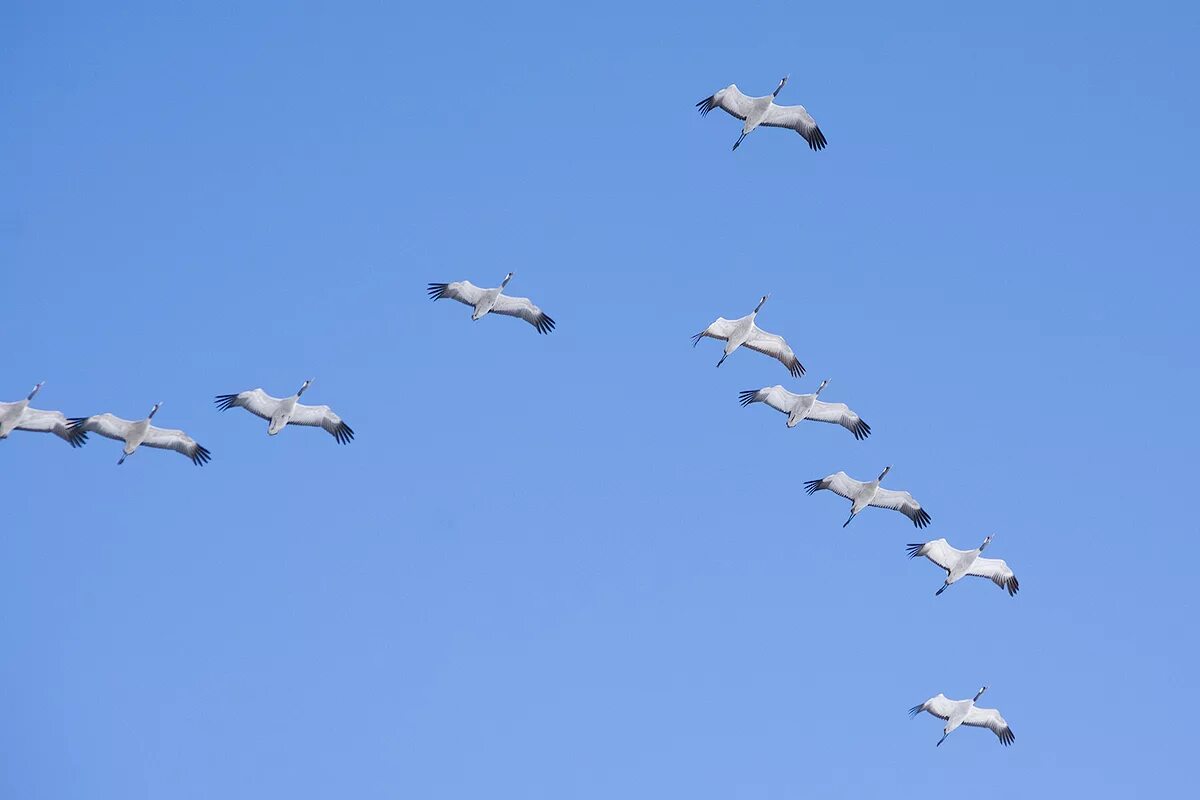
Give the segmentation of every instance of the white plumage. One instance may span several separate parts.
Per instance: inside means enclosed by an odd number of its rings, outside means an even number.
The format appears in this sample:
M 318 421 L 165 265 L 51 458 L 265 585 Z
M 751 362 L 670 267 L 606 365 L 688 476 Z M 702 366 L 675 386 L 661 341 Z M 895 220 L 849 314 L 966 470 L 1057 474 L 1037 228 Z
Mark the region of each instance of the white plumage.
M 975 703 L 988 687 L 984 686 L 980 689 L 973 699 L 954 701 L 940 693 L 921 704 L 910 708 L 909 713 L 914 717 L 923 712 L 927 712 L 947 722 L 944 729 L 942 738 L 938 741 L 937 747 L 945 740 L 947 736 L 961 725 L 988 728 L 997 735 L 1002 745 L 1009 746 L 1016 739 L 1011 729 L 997 709 L 979 708 Z
M 219 409 L 226 410 L 235 407 L 240 407 L 269 422 L 268 435 L 277 435 L 286 425 L 321 427 L 333 436 L 338 443 L 345 444 L 354 439 L 354 432 L 328 405 L 314 406 L 299 404 L 298 399 L 312 383 L 311 379 L 305 381 L 296 394 L 286 398 L 276 398 L 269 395 L 262 389 L 258 388 L 236 394 L 219 395 L 214 399 Z
M 720 108 L 744 123 L 741 134 L 731 149 L 736 150 L 746 136 L 759 126 L 785 128 L 793 130 L 803 137 L 814 151 L 822 150 L 827 144 L 827 140 L 814 119 L 802 105 L 788 106 L 777 105 L 773 102 L 788 80 L 786 75 L 771 95 L 759 97 L 751 97 L 743 94 L 734 83 L 695 104 L 703 116 L 715 108 Z
M 793 377 L 801 377 L 805 370 L 784 338 L 778 335 L 764 331 L 755 324 L 756 315 L 770 296 L 764 295 L 752 313 L 742 318 L 731 320 L 720 317 L 705 329 L 692 337 L 694 347 L 705 337 L 726 341 L 723 355 L 716 366 L 720 366 L 728 356 L 742 346 L 769 356 L 781 362 L 789 371 Z
M 531 323 L 539 333 L 547 334 L 555 328 L 555 321 L 543 312 L 527 298 L 504 295 L 502 291 L 513 277 L 514 273 L 509 271 L 500 287 L 487 289 L 476 286 L 465 280 L 451 283 L 429 283 L 427 291 L 432 300 L 451 299 L 473 307 L 472 319 L 477 320 L 490 313 L 495 313 L 519 318 Z
M 157 428 L 150 423 L 162 404 L 156 402 L 146 419 L 135 421 L 126 420 L 109 413 L 70 420 L 73 429 L 95 433 L 124 443 L 123 454 L 117 464 L 121 464 L 141 446 L 172 450 L 188 457 L 195 465 L 202 466 L 210 460 L 210 452 L 181 430 Z
M 959 550 L 949 545 L 945 538 L 907 545 L 909 556 L 913 558 L 924 556 L 947 572 L 947 576 L 943 585 L 934 595 L 939 595 L 947 588 L 965 576 L 973 576 L 987 578 L 1013 596 L 1019 591 L 1019 582 L 1004 560 L 1000 559 L 983 558 L 979 555 L 990 543 L 992 538 L 989 534 L 983 541 L 979 547 L 973 550 Z
M 871 434 L 870 426 L 844 403 L 825 403 L 818 399 L 819 395 L 830 381 L 824 380 L 813 394 L 794 394 L 777 385 L 756 390 L 746 390 L 739 393 L 740 404 L 744 407 L 757 402 L 761 402 L 787 415 L 786 427 L 790 428 L 795 427 L 801 420 L 809 420 L 837 424 L 847 429 L 859 440 L 864 439 Z
M 13 430 L 36 432 L 51 433 L 61 438 L 73 447 L 81 447 L 87 440 L 86 432 L 73 429 L 67 417 L 59 411 L 48 411 L 31 408 L 29 404 L 45 383 L 39 381 L 25 399 L 8 403 L 0 403 L 0 440 L 6 439 Z
M 861 482 L 849 477 L 843 470 L 822 479 L 807 481 L 805 487 L 808 495 L 820 490 L 829 490 L 852 501 L 852 509 L 849 517 L 842 527 L 846 527 L 858 513 L 870 506 L 898 511 L 909 517 L 917 528 L 926 527 L 932 519 L 915 500 L 911 494 L 905 491 L 894 491 L 881 488 L 880 483 L 892 467 L 888 465 L 878 478 L 869 482 Z

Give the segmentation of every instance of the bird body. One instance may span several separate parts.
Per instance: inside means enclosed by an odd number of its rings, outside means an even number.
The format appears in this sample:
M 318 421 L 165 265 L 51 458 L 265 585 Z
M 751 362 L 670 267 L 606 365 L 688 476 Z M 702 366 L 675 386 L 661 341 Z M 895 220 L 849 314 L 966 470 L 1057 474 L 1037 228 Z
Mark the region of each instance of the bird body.
M 135 421 L 126 420 L 109 413 L 70 420 L 73 429 L 86 432 L 94 432 L 100 435 L 123 443 L 123 454 L 117 464 L 122 464 L 143 445 L 154 448 L 173 450 L 187 456 L 196 466 L 202 466 L 211 459 L 210 452 L 181 430 L 158 428 L 150 422 L 161 406 L 161 403 L 155 403 L 147 418 Z
M 32 390 L 26 398 L 10 403 L 0 403 L 0 440 L 6 439 L 15 430 L 51 433 L 61 438 L 73 447 L 79 447 L 86 443 L 87 437 L 85 431 L 73 431 L 67 417 L 59 411 L 48 411 L 31 408 L 30 403 L 45 383 L 40 381 Z
M 824 380 L 813 394 L 795 394 L 786 390 L 780 385 L 754 390 L 742 391 L 739 395 L 740 404 L 744 407 L 756 402 L 761 402 L 787 415 L 786 427 L 792 428 L 805 419 L 838 424 L 850 431 L 858 439 L 863 439 L 870 435 L 871 427 L 843 403 L 827 403 L 819 400 L 819 395 L 830 381 Z
M 705 115 L 714 108 L 720 108 L 743 122 L 742 132 L 732 149 L 736 150 L 747 135 L 760 126 L 792 129 L 802 136 L 813 150 L 822 150 L 828 143 L 816 122 L 802 105 L 788 106 L 775 105 L 774 100 L 789 79 L 785 76 L 771 95 L 759 97 L 751 97 L 741 92 L 734 83 L 696 103 L 701 115 Z
M 721 366 L 725 359 L 743 345 L 780 361 L 794 377 L 802 376 L 805 370 L 784 338 L 778 335 L 767 332 L 758 327 L 755 322 L 757 314 L 770 296 L 764 295 L 752 313 L 742 318 L 731 320 L 720 317 L 705 329 L 692 337 L 694 347 L 705 337 L 726 341 L 723 356 L 717 363 L 717 367 Z
M 881 488 L 880 483 L 892 467 L 888 466 L 882 472 L 878 478 L 869 482 L 861 482 L 849 477 L 843 470 L 822 479 L 807 481 L 804 486 L 809 495 L 825 488 L 853 502 L 849 517 L 842 527 L 846 527 L 858 513 L 871 506 L 899 511 L 909 517 L 917 528 L 927 527 L 931 519 L 909 492 L 895 491 Z
M 432 300 L 451 299 L 473 307 L 472 320 L 478 320 L 490 313 L 494 313 L 521 318 L 533 325 L 539 333 L 547 334 L 555 328 L 555 321 L 543 312 L 527 298 L 504 295 L 503 290 L 515 274 L 509 271 L 499 287 L 493 288 L 484 288 L 478 287 L 465 280 L 449 283 L 428 283 L 427 292 Z
M 990 580 L 1013 596 L 1019 591 L 1019 584 L 1016 577 L 1003 559 L 982 558 L 980 554 L 990 543 L 992 538 L 989 534 L 977 549 L 969 550 L 959 550 L 950 546 L 945 538 L 907 545 L 909 556 L 913 558 L 924 556 L 945 570 L 947 574 L 944 584 L 934 595 L 939 595 L 948 587 L 964 577 L 971 576 L 983 577 Z
M 311 379 L 305 381 L 296 393 L 286 398 L 277 398 L 267 394 L 263 389 L 258 388 L 236 394 L 218 395 L 214 401 L 222 411 L 235 407 L 241 407 L 253 414 L 268 421 L 268 435 L 275 436 L 289 424 L 322 428 L 332 435 L 340 444 L 346 444 L 354 438 L 354 432 L 328 405 L 314 406 L 299 403 L 299 398 L 312 383 Z
M 980 708 L 974 704 L 987 689 L 986 685 L 980 689 L 972 700 L 951 700 L 941 693 L 920 704 L 909 709 L 910 715 L 914 717 L 924 711 L 946 721 L 942 738 L 938 741 L 937 747 L 955 730 L 962 725 L 974 727 L 985 727 L 993 731 L 1005 747 L 1011 745 L 1015 738 L 1010 728 L 997 709 Z

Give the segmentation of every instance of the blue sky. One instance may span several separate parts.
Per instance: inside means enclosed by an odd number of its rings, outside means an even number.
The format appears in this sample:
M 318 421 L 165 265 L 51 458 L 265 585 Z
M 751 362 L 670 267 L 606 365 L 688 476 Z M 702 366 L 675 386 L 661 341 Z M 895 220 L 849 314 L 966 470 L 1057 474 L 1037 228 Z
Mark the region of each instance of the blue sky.
M 141 451 L 118 469 L 119 445 L 96 437 L 79 452 L 52 438 L 17 433 L 0 445 L 6 511 L 0 529 L 0 796 L 17 798 L 506 797 L 510 798 L 920 796 L 970 783 L 977 798 L 1184 792 L 1198 705 L 1190 491 L 1198 443 L 1189 414 L 1196 391 L 1197 41 L 1200 13 L 1193 3 L 1008 3 L 985 10 L 948 3 L 605 4 L 154 4 L 8 3 L 0 11 L 0 244 L 5 352 L 0 399 L 15 400 L 46 379 L 39 407 L 137 417 L 164 400 L 157 422 L 186 429 L 214 453 L 203 470 L 169 452 Z M 761 130 L 730 154 L 739 124 L 724 115 L 697 116 L 693 103 L 730 82 L 762 95 L 788 72 L 781 103 L 805 103 L 830 140 L 821 154 L 787 131 Z M 216 412 L 212 396 L 260 386 L 280 396 L 315 376 L 307 401 L 332 404 L 359 435 L 345 448 L 320 431 L 291 428 L 275 439 L 245 412 Z M 943 536 L 967 548 L 989 533 L 1022 582 L 1016 599 L 978 580 L 934 598 L 941 573 L 905 557 L 904 543 Z M 900 516 L 875 510 L 842 531 L 846 502 L 802 493 L 802 482 L 840 469 L 868 478 L 890 463 L 889 486 L 913 491 L 934 517 L 926 538 Z M 810 392 L 822 378 L 874 427 L 870 440 L 737 404 L 737 391 L 775 384 Z M 512 293 L 530 296 L 559 322 L 547 338 L 512 319 L 468 320 L 469 308 L 426 300 L 424 283 L 462 279 L 493 286 L 512 269 Z M 741 351 L 716 370 L 720 345 L 687 341 L 717 316 L 742 316 L 768 291 L 762 327 L 786 335 L 810 373 L 794 381 L 778 363 Z M 961 730 L 938 749 L 939 721 L 904 711 L 939 691 L 963 698 L 985 683 L 1018 737 L 1006 750 L 987 731 Z

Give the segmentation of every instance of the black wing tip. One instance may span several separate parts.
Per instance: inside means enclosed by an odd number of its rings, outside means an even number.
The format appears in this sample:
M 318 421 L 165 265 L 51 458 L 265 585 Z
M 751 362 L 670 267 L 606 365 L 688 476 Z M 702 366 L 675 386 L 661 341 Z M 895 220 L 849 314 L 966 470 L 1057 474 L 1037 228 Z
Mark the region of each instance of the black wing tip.
M 824 149 L 827 145 L 827 140 L 825 136 L 817 125 L 810 135 L 806 139 L 810 147 L 814 151 L 819 151 Z
M 442 298 L 449 284 L 445 283 L 429 283 L 426 290 L 429 297 L 433 300 L 437 300 Z
M 211 454 L 208 449 L 201 445 L 198 445 L 191 457 L 193 464 L 199 466 L 203 466 L 211 460 Z
M 220 410 L 228 410 L 233 406 L 238 396 L 237 394 L 228 394 L 226 395 L 219 395 L 215 397 L 214 402 Z
M 1012 745 L 1015 739 L 1015 734 L 1010 730 L 1012 729 L 1006 727 L 998 734 L 1001 744 L 1006 747 Z
M 931 517 L 924 509 L 920 509 L 914 517 L 913 519 L 915 527 L 923 528 L 929 525 L 931 521 Z
M 853 430 L 853 434 L 857 440 L 863 440 L 870 436 L 871 432 L 870 426 L 864 421 L 860 420 L 855 426 Z
M 67 442 L 73 448 L 79 448 L 88 442 L 87 433 L 73 426 L 67 430 Z
M 754 402 L 757 394 L 759 390 L 744 390 L 739 393 L 739 402 L 741 406 L 745 407 Z
M 906 549 L 910 558 L 915 558 L 919 556 L 921 550 L 924 546 L 925 543 L 910 543 L 906 545 Z
M 705 116 L 715 107 L 714 96 L 709 96 L 696 103 L 695 106 L 698 109 L 701 116 Z
M 354 430 L 344 422 L 341 422 L 333 433 L 338 444 L 347 444 L 354 439 Z
M 908 711 L 909 716 L 914 718 L 922 712 L 924 708 L 924 703 L 911 707 Z
M 547 334 L 554 330 L 556 324 L 554 320 L 543 312 L 534 324 L 537 331 L 542 334 Z
M 821 488 L 820 485 L 823 479 L 813 479 L 815 480 L 806 481 L 804 485 L 807 494 L 811 495 Z
M 793 358 L 791 363 L 787 365 L 790 374 L 794 377 L 798 378 L 803 376 L 806 371 L 803 365 L 797 359 Z
M 1006 582 L 1006 588 L 1010 596 L 1015 596 L 1020 590 L 1018 579 L 1014 576 Z
M 85 418 L 68 418 L 67 422 L 72 429 L 78 428 L 86 422 L 88 418 L 84 417 Z

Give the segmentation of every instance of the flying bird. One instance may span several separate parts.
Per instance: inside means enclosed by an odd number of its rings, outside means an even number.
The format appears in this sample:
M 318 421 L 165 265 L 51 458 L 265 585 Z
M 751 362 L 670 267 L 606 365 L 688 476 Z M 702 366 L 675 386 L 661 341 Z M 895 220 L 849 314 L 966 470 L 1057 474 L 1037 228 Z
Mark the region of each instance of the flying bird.
M 6 439 L 13 430 L 52 433 L 70 444 L 73 448 L 82 446 L 87 440 L 87 434 L 81 430 L 73 430 L 68 419 L 61 412 L 40 410 L 29 407 L 29 404 L 42 388 L 45 382 L 38 382 L 25 399 L 9 403 L 0 403 L 0 440 Z
M 449 283 L 428 283 L 427 292 L 433 301 L 448 298 L 473 307 L 472 320 L 477 320 L 490 313 L 494 313 L 521 318 L 533 325 L 539 333 L 547 334 L 555 328 L 555 321 L 543 312 L 527 298 L 505 295 L 501 293 L 515 274 L 509 271 L 498 288 L 487 289 L 478 287 L 465 280 Z
M 926 527 L 930 522 L 931 518 L 914 499 L 910 493 L 880 488 L 880 481 L 890 472 L 891 466 L 887 466 L 876 480 L 864 483 L 850 478 L 843 470 L 822 479 L 807 481 L 805 487 L 808 494 L 812 494 L 819 490 L 828 489 L 841 496 L 852 501 L 852 509 L 849 517 L 842 527 L 846 527 L 856 515 L 869 506 L 889 509 L 901 512 L 910 518 L 916 527 L 921 528 Z
M 715 108 L 720 108 L 744 123 L 741 134 L 731 149 L 736 150 L 747 135 L 760 126 L 793 129 L 806 140 L 812 150 L 818 151 L 826 148 L 827 140 L 814 119 L 802 105 L 784 106 L 777 105 L 773 102 L 789 79 L 785 75 L 770 96 L 752 97 L 743 94 L 734 83 L 695 104 L 703 116 Z
M 914 719 L 919 713 L 926 711 L 935 716 L 946 721 L 942 738 L 937 742 L 938 747 L 949 734 L 963 724 L 974 727 L 984 727 L 993 731 L 998 737 L 1002 745 L 1009 746 L 1016 739 L 1011 729 L 997 709 L 981 708 L 974 705 L 988 687 L 984 685 L 972 700 L 949 700 L 944 694 L 940 693 L 921 704 L 913 707 L 908 711 Z
M 752 313 L 736 320 L 730 320 L 720 317 L 705 329 L 692 337 L 694 347 L 705 337 L 726 341 L 723 357 L 716 364 L 718 368 L 729 355 L 743 345 L 780 361 L 789 371 L 793 377 L 801 377 L 805 370 L 784 338 L 778 335 L 763 331 L 755 323 L 756 316 L 769 297 L 764 295 Z
M 859 440 L 865 439 L 871 432 L 870 426 L 846 405 L 842 403 L 828 403 L 818 400 L 819 395 L 829 382 L 826 378 L 812 394 L 794 394 L 777 385 L 756 390 L 746 390 L 739 393 L 740 404 L 744 407 L 757 402 L 761 402 L 787 415 L 787 428 L 795 427 L 801 420 L 810 420 L 838 424 L 850 431 Z
M 908 544 L 907 548 L 910 558 L 924 556 L 947 572 L 947 576 L 943 585 L 934 595 L 939 595 L 947 588 L 965 576 L 973 576 L 987 578 L 1013 596 L 1019 591 L 1019 582 L 1004 560 L 979 557 L 981 553 L 990 543 L 992 538 L 989 534 L 976 550 L 959 550 L 950 546 L 945 538 L 920 543 Z
M 272 397 L 259 388 L 235 394 L 219 395 L 214 399 L 219 409 L 225 410 L 238 406 L 269 422 L 267 433 L 274 436 L 289 424 L 322 428 L 331 434 L 338 443 L 345 444 L 354 439 L 354 432 L 328 405 L 314 406 L 301 404 L 297 401 L 313 381 L 309 378 L 294 395 L 283 399 Z
M 126 420 L 107 413 L 69 420 L 73 429 L 84 432 L 94 432 L 104 437 L 124 442 L 123 454 L 117 463 L 121 464 L 141 446 L 173 450 L 186 456 L 197 466 L 202 466 L 210 460 L 210 452 L 181 430 L 159 428 L 152 425 L 151 421 L 163 403 L 155 403 L 146 419 L 135 421 Z

